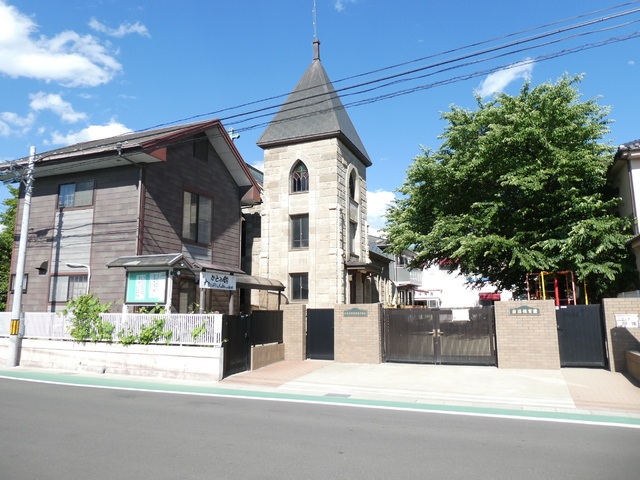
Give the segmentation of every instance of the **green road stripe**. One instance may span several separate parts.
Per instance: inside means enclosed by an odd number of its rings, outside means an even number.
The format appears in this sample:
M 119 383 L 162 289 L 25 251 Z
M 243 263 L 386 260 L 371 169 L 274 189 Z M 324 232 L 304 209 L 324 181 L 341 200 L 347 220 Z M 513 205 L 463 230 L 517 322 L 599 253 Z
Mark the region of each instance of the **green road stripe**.
M 462 413 L 493 416 L 571 421 L 585 423 L 615 424 L 640 427 L 640 418 L 620 416 L 542 411 L 513 410 L 500 408 L 445 405 L 335 397 L 230 389 L 222 387 L 159 383 L 133 380 L 116 379 L 105 377 L 86 377 L 61 373 L 17 371 L 0 369 L 0 378 L 8 378 L 80 386 L 127 389 L 140 391 L 210 395 L 306 402 L 369 407 L 389 408 L 450 413 Z

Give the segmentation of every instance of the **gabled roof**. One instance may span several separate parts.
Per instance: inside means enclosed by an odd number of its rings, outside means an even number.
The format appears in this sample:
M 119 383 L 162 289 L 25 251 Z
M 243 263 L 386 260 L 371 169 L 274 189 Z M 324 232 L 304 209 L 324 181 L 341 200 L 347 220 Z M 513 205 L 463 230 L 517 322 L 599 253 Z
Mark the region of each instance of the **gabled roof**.
M 204 121 L 121 135 L 105 139 L 84 142 L 38 154 L 36 158 L 34 178 L 67 174 L 126 165 L 128 163 L 134 164 L 155 163 L 166 161 L 168 148 L 179 143 L 191 141 L 195 134 L 205 133 L 238 186 L 248 190 L 243 199 L 248 203 L 258 203 L 260 187 L 219 119 Z M 12 163 L 0 164 L 0 180 L 10 180 L 15 177 L 14 167 L 24 167 L 28 161 L 27 157 Z
M 364 146 L 341 101 L 319 59 L 319 40 L 313 43 L 316 47 L 316 52 L 314 60 L 267 128 L 258 140 L 257 145 L 264 149 L 274 146 L 305 142 L 326 138 L 338 138 L 367 166 L 372 165 Z

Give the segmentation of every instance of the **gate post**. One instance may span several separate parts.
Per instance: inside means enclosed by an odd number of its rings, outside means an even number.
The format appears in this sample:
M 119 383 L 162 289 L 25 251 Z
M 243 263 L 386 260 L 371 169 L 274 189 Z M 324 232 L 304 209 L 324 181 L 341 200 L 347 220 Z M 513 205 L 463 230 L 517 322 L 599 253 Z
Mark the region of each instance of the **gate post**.
M 536 369 L 560 369 L 560 360 L 557 325 L 554 300 L 534 300 L 532 301 L 512 301 L 495 303 L 496 348 L 499 368 Z
M 382 304 L 339 304 L 334 306 L 335 356 L 335 361 L 347 363 L 357 363 L 378 364 L 382 362 Z
M 306 359 L 306 305 L 295 304 L 283 305 L 283 341 L 285 348 L 285 360 L 299 361 Z
M 606 338 L 609 354 L 609 370 L 619 372 L 623 372 L 627 371 L 625 355 L 626 350 L 640 350 L 640 328 L 624 326 L 618 326 L 616 319 L 616 315 L 627 316 L 631 314 L 640 316 L 640 298 L 636 297 L 624 297 L 622 298 L 608 298 L 602 299 L 604 310 L 604 315 L 606 334 Z

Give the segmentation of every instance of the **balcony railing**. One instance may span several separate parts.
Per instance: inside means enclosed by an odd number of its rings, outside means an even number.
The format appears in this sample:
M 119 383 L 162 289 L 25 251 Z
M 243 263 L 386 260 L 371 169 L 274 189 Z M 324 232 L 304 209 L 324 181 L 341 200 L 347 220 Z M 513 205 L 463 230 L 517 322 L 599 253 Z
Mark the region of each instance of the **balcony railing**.
M 408 268 L 399 266 L 395 266 L 395 279 L 391 279 L 398 284 L 399 282 L 410 283 L 417 285 L 421 285 L 422 281 L 422 270 L 418 269 L 409 270 Z

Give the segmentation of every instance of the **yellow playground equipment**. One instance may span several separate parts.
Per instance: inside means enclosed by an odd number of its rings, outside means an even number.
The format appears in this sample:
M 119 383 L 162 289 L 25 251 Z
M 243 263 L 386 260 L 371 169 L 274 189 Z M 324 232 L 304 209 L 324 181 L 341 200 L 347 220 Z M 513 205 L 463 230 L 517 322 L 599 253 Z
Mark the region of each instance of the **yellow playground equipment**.
M 556 306 L 567 305 L 578 305 L 578 292 L 576 285 L 574 271 L 559 271 L 553 272 L 528 273 L 526 277 L 527 296 L 528 300 L 546 300 L 550 299 L 554 300 Z M 584 304 L 589 304 L 586 286 L 586 282 L 584 285 Z

